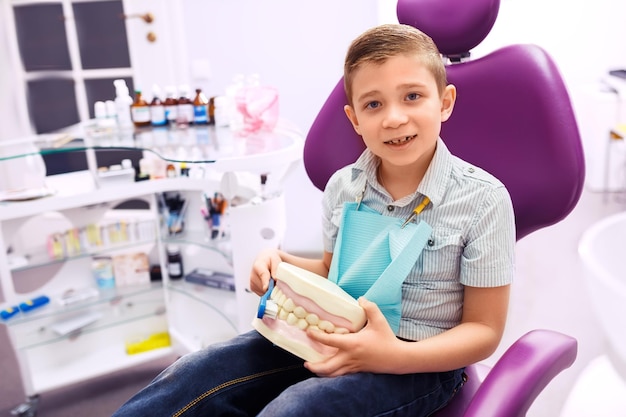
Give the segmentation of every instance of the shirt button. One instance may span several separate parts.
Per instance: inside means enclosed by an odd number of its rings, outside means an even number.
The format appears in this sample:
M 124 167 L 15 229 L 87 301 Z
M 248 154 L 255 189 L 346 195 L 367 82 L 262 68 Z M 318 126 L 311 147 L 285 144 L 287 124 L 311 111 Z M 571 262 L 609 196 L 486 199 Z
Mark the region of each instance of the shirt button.
M 394 211 L 394 206 L 392 205 L 388 205 L 387 208 L 388 211 L 390 212 Z
M 432 247 L 433 245 L 434 247 L 434 243 L 435 243 L 433 239 L 429 239 L 428 241 L 428 245 Z
M 472 167 L 469 167 L 468 170 L 469 173 L 474 173 L 475 171 L 476 170 Z

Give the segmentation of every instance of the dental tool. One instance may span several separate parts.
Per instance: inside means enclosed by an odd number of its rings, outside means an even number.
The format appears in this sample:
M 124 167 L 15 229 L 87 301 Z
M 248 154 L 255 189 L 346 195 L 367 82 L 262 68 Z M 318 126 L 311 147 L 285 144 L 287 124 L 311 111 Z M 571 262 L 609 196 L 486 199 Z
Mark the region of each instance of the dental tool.
M 419 215 L 430 202 L 430 200 L 426 195 L 420 204 L 419 204 L 407 218 L 401 226 L 401 228 L 403 228 L 409 223 L 418 215 Z

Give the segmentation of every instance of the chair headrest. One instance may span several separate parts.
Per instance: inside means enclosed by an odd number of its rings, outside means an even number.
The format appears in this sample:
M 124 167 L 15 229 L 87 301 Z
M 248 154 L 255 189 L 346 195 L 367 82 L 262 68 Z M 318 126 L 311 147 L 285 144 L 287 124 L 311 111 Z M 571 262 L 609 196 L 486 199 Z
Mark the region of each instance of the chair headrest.
M 498 15 L 500 0 L 398 0 L 397 7 L 398 22 L 416 27 L 431 37 L 443 55 L 449 57 L 453 57 L 466 55 L 486 37 L 492 28 Z

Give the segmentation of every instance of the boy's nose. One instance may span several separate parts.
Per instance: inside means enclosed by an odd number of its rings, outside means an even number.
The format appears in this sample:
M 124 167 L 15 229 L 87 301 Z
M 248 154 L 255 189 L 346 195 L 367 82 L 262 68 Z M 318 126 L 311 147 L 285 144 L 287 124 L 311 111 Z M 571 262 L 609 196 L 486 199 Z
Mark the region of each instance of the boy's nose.
M 399 106 L 395 106 L 391 105 L 392 106 L 387 106 L 384 119 L 383 120 L 383 127 L 388 128 L 395 128 L 407 122 L 408 120 L 408 116 Z

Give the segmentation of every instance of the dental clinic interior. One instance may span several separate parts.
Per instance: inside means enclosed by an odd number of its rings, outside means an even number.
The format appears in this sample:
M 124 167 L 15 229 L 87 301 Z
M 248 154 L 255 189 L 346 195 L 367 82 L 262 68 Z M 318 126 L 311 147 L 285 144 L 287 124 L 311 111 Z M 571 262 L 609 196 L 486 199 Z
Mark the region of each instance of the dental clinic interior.
M 526 402 L 530 417 L 626 417 L 626 267 L 621 257 L 626 255 L 626 31 L 626 2 L 619 0 L 439 0 L 314 0 L 0 0 L 0 328 L 0 415 L 53 417 L 70 416 L 107 417 L 178 357 L 249 330 L 259 308 L 259 296 L 247 289 L 252 263 L 258 251 L 271 247 L 308 257 L 322 256 L 322 186 L 310 174 L 344 151 L 329 139 L 321 152 L 314 153 L 311 136 L 330 136 L 335 127 L 324 126 L 323 108 L 331 106 L 331 93 L 342 88 L 343 62 L 350 41 L 365 30 L 381 23 L 397 23 L 414 8 L 442 22 L 437 32 L 472 43 L 454 56 L 443 53 L 449 39 L 442 35 L 440 49 L 463 104 L 486 116 L 468 117 L 455 126 L 471 149 L 475 124 L 498 125 L 497 136 L 503 138 L 526 127 L 524 112 L 540 106 L 549 122 L 571 106 L 572 120 L 551 133 L 568 137 L 557 145 L 544 143 L 553 160 L 547 170 L 533 162 L 545 154 L 540 145 L 517 143 L 518 148 L 535 147 L 517 155 L 499 154 L 477 143 L 475 155 L 511 159 L 509 177 L 530 196 L 546 181 L 560 177 L 561 157 L 580 161 L 562 185 L 573 188 L 566 209 L 516 241 L 516 269 L 505 332 L 497 352 L 480 364 L 482 384 L 473 399 L 489 405 L 526 395 L 512 390 L 513 381 L 536 376 Z M 567 94 L 560 106 L 522 105 L 540 81 L 524 71 L 539 54 L 512 52 L 540 50 L 542 59 L 536 68 L 555 68 Z M 470 86 L 496 64 L 504 64 L 483 85 L 501 81 L 516 86 L 491 93 Z M 458 35 L 475 2 L 489 5 L 490 14 L 478 15 L 470 29 L 482 32 Z M 550 212 L 551 199 L 535 198 L 519 211 Z M 550 350 L 547 334 L 568 342 Z M 553 89 L 541 87 L 537 97 L 553 96 Z M 463 90 L 463 75 L 474 77 Z M 446 143 L 446 121 L 441 136 Z

